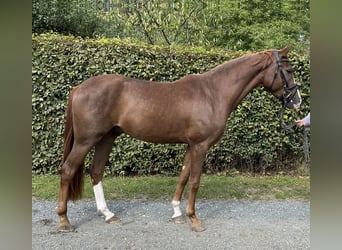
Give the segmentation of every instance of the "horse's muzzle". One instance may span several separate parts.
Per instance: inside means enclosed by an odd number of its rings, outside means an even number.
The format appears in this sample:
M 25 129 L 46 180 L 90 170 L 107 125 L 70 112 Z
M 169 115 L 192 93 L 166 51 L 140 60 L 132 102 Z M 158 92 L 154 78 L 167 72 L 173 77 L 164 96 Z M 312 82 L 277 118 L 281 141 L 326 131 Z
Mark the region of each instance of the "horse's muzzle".
M 286 100 L 286 99 L 284 100 L 286 104 L 285 104 L 287 108 L 294 109 L 298 109 L 300 106 L 302 102 L 302 100 L 301 96 L 299 92 L 299 90 L 297 90 L 295 94 L 290 100 Z

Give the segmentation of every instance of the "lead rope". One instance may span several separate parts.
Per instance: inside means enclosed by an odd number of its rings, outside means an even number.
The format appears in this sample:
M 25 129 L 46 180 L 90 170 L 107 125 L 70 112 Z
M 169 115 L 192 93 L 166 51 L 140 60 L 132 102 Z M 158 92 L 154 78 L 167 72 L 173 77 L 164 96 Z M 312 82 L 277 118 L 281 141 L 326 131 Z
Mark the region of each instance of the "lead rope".
M 304 157 L 307 168 L 308 170 L 310 163 L 310 154 L 308 138 L 308 132 L 306 128 L 304 126 L 303 131 L 303 145 Z M 296 124 L 296 122 L 293 122 L 287 125 L 284 124 L 283 117 L 284 112 L 286 108 L 286 104 L 285 106 L 284 104 L 281 110 L 279 119 L 281 130 L 286 132 L 287 131 L 294 127 Z
M 307 164 L 307 166 L 309 166 L 310 158 L 310 152 L 309 148 L 308 135 L 307 130 L 305 127 L 303 130 L 304 141 L 304 145 L 303 146 L 304 150 L 305 160 Z
M 293 122 L 287 125 L 284 124 L 283 117 L 284 112 L 286 108 L 286 104 L 284 104 L 281 110 L 279 117 L 280 126 L 282 131 L 286 131 L 291 129 L 292 128 L 296 125 L 296 122 Z

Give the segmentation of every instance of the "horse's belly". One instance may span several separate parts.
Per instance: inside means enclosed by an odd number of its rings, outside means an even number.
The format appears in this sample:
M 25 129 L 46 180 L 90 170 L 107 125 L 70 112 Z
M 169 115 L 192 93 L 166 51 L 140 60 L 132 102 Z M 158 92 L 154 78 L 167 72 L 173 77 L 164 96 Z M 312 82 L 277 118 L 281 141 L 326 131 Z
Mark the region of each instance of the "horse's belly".
M 158 143 L 185 143 L 186 139 L 183 131 L 170 124 L 167 124 L 159 122 L 153 122 L 149 121 L 144 123 L 145 124 L 133 122 L 129 124 L 124 124 L 119 127 L 127 134 L 137 139 L 142 140 L 147 142 Z
M 169 114 L 165 114 L 161 115 L 156 113 L 142 112 L 131 112 L 120 118 L 118 126 L 120 127 L 123 132 L 137 139 L 142 140 L 147 142 L 158 143 L 186 143 L 186 138 L 185 134 L 186 132 L 185 120 L 176 120 Z

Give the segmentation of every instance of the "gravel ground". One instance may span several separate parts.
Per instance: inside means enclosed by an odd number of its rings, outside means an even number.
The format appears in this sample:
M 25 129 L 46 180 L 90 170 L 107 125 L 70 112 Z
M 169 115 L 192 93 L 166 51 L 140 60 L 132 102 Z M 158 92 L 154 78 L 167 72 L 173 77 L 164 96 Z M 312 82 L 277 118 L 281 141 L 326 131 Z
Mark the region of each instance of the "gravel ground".
M 171 220 L 172 210 L 170 201 L 125 200 L 107 201 L 108 207 L 122 220 L 122 224 L 107 224 L 102 217 L 97 214 L 95 201 L 84 200 L 68 203 L 68 213 L 70 221 L 76 228 L 75 232 L 69 233 L 57 233 L 58 217 L 55 212 L 56 202 L 32 200 L 32 249 L 115 249 L 195 249 L 292 249 L 310 249 L 309 235 L 310 231 L 310 202 L 290 201 L 224 201 L 200 200 L 196 202 L 197 215 L 207 230 L 200 233 L 190 231 L 190 223 L 184 224 L 174 224 Z M 187 200 L 181 202 L 181 208 L 184 213 Z

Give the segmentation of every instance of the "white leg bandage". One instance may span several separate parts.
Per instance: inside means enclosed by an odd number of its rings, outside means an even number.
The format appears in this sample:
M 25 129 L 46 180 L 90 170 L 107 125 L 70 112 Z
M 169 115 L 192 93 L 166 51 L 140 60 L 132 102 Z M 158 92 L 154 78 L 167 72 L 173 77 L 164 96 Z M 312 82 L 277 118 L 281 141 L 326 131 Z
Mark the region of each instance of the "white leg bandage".
M 95 197 L 97 207 L 97 211 L 104 215 L 106 221 L 113 217 L 114 215 L 107 207 L 107 205 L 104 196 L 103 188 L 102 186 L 102 182 L 99 182 L 99 183 L 93 186 Z
M 182 215 L 180 208 L 180 201 L 178 201 L 172 200 L 172 205 L 174 212 L 173 216 L 171 217 L 174 218 Z

